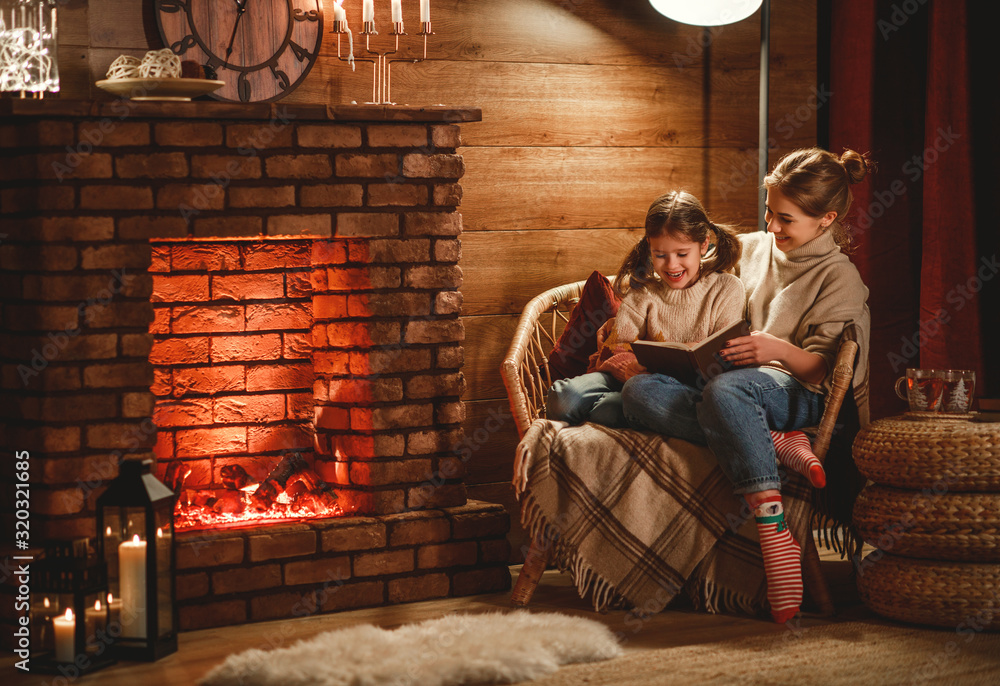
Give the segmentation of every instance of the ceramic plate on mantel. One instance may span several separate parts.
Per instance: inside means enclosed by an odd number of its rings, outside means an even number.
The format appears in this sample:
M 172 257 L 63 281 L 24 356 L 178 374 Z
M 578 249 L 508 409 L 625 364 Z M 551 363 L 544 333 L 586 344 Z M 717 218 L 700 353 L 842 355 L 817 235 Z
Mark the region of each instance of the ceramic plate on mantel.
M 192 98 L 210 93 L 225 85 L 225 81 L 191 78 L 129 78 L 100 80 L 95 83 L 98 87 L 110 93 L 137 101 L 190 101 Z

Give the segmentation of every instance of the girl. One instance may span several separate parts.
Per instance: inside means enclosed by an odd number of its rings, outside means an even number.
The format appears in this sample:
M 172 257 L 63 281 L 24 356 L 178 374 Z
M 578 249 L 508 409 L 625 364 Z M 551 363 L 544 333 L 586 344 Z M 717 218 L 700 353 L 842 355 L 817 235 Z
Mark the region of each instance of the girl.
M 578 377 L 556 381 L 548 391 L 547 414 L 549 418 L 578 424 L 588 420 L 611 427 L 628 426 L 622 411 L 621 390 L 623 382 L 642 370 L 628 344 L 637 340 L 697 342 L 743 318 L 745 299 L 743 286 L 738 278 L 729 273 L 740 257 L 740 244 L 731 228 L 712 224 L 699 200 L 686 191 L 672 191 L 654 200 L 647 213 L 644 236 L 628 254 L 619 270 L 614 289 L 622 301 L 610 333 L 591 362 L 591 372 Z
M 636 376 L 623 386 L 624 411 L 632 424 L 671 436 L 699 431 L 735 487 L 754 511 L 760 536 L 772 616 L 781 624 L 796 615 L 802 598 L 801 550 L 784 521 L 772 430 L 791 431 L 817 423 L 822 414 L 824 393 L 830 389 L 829 375 L 841 333 L 847 324 L 855 323 L 860 349 L 854 377 L 858 386 L 867 378 L 868 290 L 842 249 L 850 244 L 843 220 L 853 200 L 848 185 L 862 181 L 870 170 L 868 160 L 850 149 L 840 156 L 815 148 L 795 151 L 784 157 L 765 179 L 768 230 L 740 236 L 743 250 L 737 271 L 747 291 L 747 311 L 753 334 L 729 341 L 722 355 L 740 368 L 715 377 L 692 403 L 690 394 L 670 394 L 650 376 Z

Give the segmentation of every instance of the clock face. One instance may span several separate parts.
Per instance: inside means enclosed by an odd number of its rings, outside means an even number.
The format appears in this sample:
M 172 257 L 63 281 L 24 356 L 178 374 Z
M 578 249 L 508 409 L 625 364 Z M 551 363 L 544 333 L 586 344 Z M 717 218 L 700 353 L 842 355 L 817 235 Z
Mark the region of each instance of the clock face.
M 168 47 L 183 60 L 192 60 L 212 68 L 226 84 L 211 95 L 217 99 L 244 102 L 263 102 L 279 99 L 294 90 L 305 77 L 319 54 L 323 19 L 319 0 L 154 0 L 161 36 Z

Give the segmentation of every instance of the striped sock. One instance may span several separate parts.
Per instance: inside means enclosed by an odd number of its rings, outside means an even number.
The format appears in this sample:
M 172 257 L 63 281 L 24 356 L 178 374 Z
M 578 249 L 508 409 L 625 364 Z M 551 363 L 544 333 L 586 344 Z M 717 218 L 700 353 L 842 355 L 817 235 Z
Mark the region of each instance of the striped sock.
M 803 593 L 801 557 L 801 548 L 792 535 L 785 521 L 780 495 L 768 498 L 758 503 L 755 509 L 755 519 L 759 534 L 767 582 L 767 594 L 772 616 L 777 623 L 784 623 L 791 619 L 799 610 Z
M 826 484 L 825 472 L 821 463 L 812 451 L 808 436 L 801 431 L 785 432 L 770 431 L 779 463 L 807 477 L 813 486 L 817 488 L 823 488 Z

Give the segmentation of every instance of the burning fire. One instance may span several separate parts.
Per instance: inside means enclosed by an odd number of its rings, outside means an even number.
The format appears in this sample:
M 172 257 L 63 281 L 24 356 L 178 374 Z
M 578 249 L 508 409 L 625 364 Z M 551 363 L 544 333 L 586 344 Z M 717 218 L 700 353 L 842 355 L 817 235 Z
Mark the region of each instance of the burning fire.
M 343 511 L 332 488 L 317 475 L 299 453 L 288 453 L 262 482 L 254 482 L 246 471 L 238 465 L 227 465 L 221 469 L 223 488 L 198 490 L 184 488 L 184 480 L 191 473 L 189 467 L 175 468 L 176 462 L 167 470 L 166 481 L 178 496 L 174 519 L 175 530 L 213 529 L 222 527 L 266 523 L 276 521 L 341 516 Z

